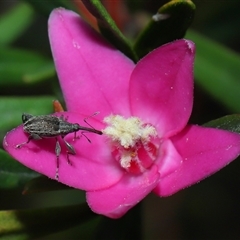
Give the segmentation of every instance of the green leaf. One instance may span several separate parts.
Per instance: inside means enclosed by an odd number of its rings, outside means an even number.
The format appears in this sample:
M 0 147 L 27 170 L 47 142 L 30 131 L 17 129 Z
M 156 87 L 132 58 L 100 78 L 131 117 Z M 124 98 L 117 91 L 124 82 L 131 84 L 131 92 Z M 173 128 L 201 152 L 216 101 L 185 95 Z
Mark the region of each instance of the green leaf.
M 82 224 L 92 219 L 96 218 L 96 215 L 89 208 L 86 203 L 81 205 L 67 206 L 48 208 L 32 210 L 6 211 L 0 211 L 0 238 L 3 239 L 15 240 L 17 239 L 21 240 L 34 239 L 71 228 L 79 224 Z
M 27 168 L 9 156 L 6 152 L 1 149 L 0 150 L 0 188 L 3 189 L 11 189 L 16 188 L 22 186 L 28 181 L 33 178 L 38 176 L 40 175 Z M 0 230 L 1 228 L 1 223 L 0 225 Z
M 22 124 L 22 122 L 21 117 L 23 112 L 29 113 L 33 115 L 42 115 L 52 113 L 53 111 L 52 101 L 55 99 L 53 96 L 38 96 L 36 97 L 0 97 L 0 105 L 1 119 L 0 124 L 1 134 L 4 129 L 9 129 L 18 125 Z
M 196 45 L 195 76 L 196 83 L 208 92 L 212 96 L 231 110 L 231 111 L 238 112 L 240 111 L 240 103 L 239 99 L 240 93 L 240 55 L 234 52 L 220 44 L 214 41 L 209 39 L 202 35 L 193 31 L 189 31 L 185 37 L 194 41 Z
M 195 11 L 195 5 L 189 0 L 172 0 L 164 5 L 158 10 L 157 14 L 153 16 L 148 25 L 140 34 L 136 41 L 134 45 L 134 49 L 138 56 L 141 58 L 154 49 L 168 42 L 178 39 L 183 38 L 187 30 L 191 24 L 193 20 Z
M 34 83 L 37 81 L 44 80 L 55 75 L 55 70 L 54 65 L 52 61 L 46 58 L 35 52 L 24 50 L 9 48 L 0 48 L 0 86 L 6 86 L 21 85 L 25 84 Z
M 55 76 L 55 68 L 54 64 L 50 59 L 49 61 L 45 61 L 41 66 L 39 66 L 32 71 L 30 71 L 26 73 L 22 76 L 24 82 L 27 83 L 32 84 L 46 80 Z
M 62 190 L 63 190 L 71 188 L 66 185 L 62 184 L 59 182 L 48 178 L 44 176 L 39 176 L 39 177 L 32 179 L 28 182 L 26 184 L 24 187 L 23 194 L 30 194 L 34 193 L 51 191 Z
M 12 9 L 8 12 L 3 15 L 0 19 L 0 34 L 1 32 L 0 36 L 0 45 L 6 45 L 12 43 L 18 37 L 22 34 L 25 29 L 30 25 L 32 21 L 34 16 L 34 12 L 33 10 L 28 4 L 24 3 L 19 3 L 16 7 Z
M 69 9 L 74 9 L 74 7 L 70 0 L 53 0 L 49 1 L 31 0 L 24 0 L 26 1 L 33 6 L 36 10 L 36 11 L 40 12 L 46 16 L 47 17 L 48 17 L 52 10 L 56 8 L 63 7 Z
M 137 57 L 131 46 L 129 42 L 118 28 L 113 20 L 99 0 L 84 0 L 82 1 L 88 10 L 97 20 L 97 21 L 100 31 L 105 38 L 118 49 L 131 59 L 135 61 L 137 60 Z
M 96 234 L 96 229 L 100 228 L 99 227 L 99 224 L 102 218 L 101 217 L 97 217 L 93 219 L 80 225 L 78 225 L 63 232 L 64 231 L 59 232 L 55 234 L 48 235 L 47 237 L 44 237 L 44 240 L 51 240 L 56 239 L 60 240 L 71 239 L 77 239 L 90 240 L 99 239 Z
M 226 130 L 237 133 L 240 133 L 240 114 L 232 114 L 234 115 L 229 115 L 216 119 L 204 124 L 203 126 L 207 127 L 211 127 L 219 129 Z

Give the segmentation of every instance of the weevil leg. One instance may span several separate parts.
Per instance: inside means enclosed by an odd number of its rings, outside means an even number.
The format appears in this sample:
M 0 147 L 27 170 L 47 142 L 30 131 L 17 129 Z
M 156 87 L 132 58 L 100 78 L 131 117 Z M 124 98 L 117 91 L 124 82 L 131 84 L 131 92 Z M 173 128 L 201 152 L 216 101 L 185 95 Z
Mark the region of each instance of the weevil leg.
M 42 137 L 37 134 L 31 134 L 32 139 L 37 140 L 42 139 Z
M 56 157 L 56 168 L 55 179 L 58 180 L 59 180 L 59 158 L 61 150 L 61 147 L 58 140 L 56 138 L 56 145 L 55 149 Z
M 89 143 L 91 143 L 91 141 L 85 134 L 85 132 L 81 132 L 81 136 L 82 135 L 86 138 Z
M 32 135 L 29 136 L 27 141 L 20 144 L 18 144 L 14 147 L 17 148 L 19 149 L 20 148 L 24 145 L 29 143 L 32 139 L 34 139 Z
M 76 153 L 74 147 L 70 144 L 64 139 L 63 140 L 67 148 L 67 160 L 69 165 L 72 165 L 69 158 L 69 154 L 75 155 Z
M 80 138 L 81 137 L 77 136 L 77 132 L 74 132 L 74 136 L 73 141 L 74 141 Z
M 31 134 L 31 136 L 30 134 L 27 141 L 22 143 L 15 146 L 15 148 L 20 148 L 24 145 L 27 144 L 32 140 L 37 140 L 42 139 L 39 135 L 35 134 Z

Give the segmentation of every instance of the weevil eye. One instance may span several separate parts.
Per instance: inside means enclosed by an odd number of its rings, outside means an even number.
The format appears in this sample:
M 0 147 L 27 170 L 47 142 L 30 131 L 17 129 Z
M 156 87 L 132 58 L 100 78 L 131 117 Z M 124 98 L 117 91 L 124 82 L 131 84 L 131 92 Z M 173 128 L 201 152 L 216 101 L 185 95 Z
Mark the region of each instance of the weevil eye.
M 24 123 L 29 120 L 29 119 L 33 117 L 34 116 L 26 113 L 23 113 L 22 116 L 22 122 Z

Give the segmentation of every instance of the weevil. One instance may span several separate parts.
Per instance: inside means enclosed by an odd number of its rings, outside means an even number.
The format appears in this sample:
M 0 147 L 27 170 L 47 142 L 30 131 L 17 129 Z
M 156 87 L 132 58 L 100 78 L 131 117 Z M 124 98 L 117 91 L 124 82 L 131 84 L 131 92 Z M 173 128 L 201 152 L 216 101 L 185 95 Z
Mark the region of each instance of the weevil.
M 75 155 L 76 153 L 74 147 L 63 138 L 70 133 L 74 133 L 74 139 L 77 138 L 76 134 L 79 130 L 84 131 L 91 132 L 97 134 L 102 135 L 102 132 L 93 128 L 85 127 L 82 126 L 77 123 L 71 123 L 67 121 L 67 119 L 62 116 L 60 117 L 52 115 L 48 115 L 34 116 L 30 114 L 24 113 L 22 115 L 23 131 L 29 134 L 27 141 L 26 141 L 17 145 L 16 144 L 16 148 L 20 148 L 24 145 L 29 143 L 32 140 L 37 140 L 45 138 L 55 138 L 56 140 L 55 152 L 57 160 L 57 164 L 55 178 L 57 181 L 59 178 L 59 158 L 61 151 L 60 144 L 57 137 L 60 136 L 63 140 L 66 146 L 67 150 L 67 160 L 68 164 L 71 164 L 69 157 L 69 154 Z

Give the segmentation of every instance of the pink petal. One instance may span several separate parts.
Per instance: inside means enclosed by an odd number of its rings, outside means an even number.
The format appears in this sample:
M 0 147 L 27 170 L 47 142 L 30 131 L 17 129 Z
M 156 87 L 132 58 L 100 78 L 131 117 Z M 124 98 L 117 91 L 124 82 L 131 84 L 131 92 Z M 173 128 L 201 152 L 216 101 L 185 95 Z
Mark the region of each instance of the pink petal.
M 185 128 L 180 134 L 172 138 L 173 144 L 175 145 L 176 149 L 183 158 L 182 164 L 176 171 L 162 179 L 154 192 L 161 196 L 169 196 L 184 188 L 196 183 L 214 173 L 222 168 L 239 156 L 240 152 L 240 135 L 236 133 L 231 133 L 227 131 L 210 128 L 206 128 L 198 126 L 190 125 Z
M 72 165 L 67 164 L 66 152 L 66 148 L 60 136 L 59 139 L 62 150 L 60 156 L 59 181 L 69 186 L 85 190 L 94 190 L 108 187 L 119 181 L 122 177 L 123 173 L 116 161 L 113 161 L 110 151 L 106 151 L 105 141 L 103 140 L 104 136 L 86 132 L 85 135 L 92 141 L 89 143 L 86 138 L 79 133 L 78 134 L 81 138 L 73 141 L 74 134 L 67 135 L 64 139 L 73 146 L 77 154 L 69 156 Z M 53 179 L 55 178 L 56 166 L 56 157 L 55 152 L 56 140 L 52 138 L 38 140 L 34 140 L 18 149 L 15 148 L 16 145 L 26 141 L 29 134 L 24 134 L 22 126 L 20 126 L 7 133 L 4 139 L 3 144 L 6 151 L 20 162 L 26 166 Z M 84 119 L 84 116 L 72 114 L 68 112 L 63 114 L 68 117 L 68 121 L 73 123 L 77 122 L 83 126 L 87 124 L 78 121 L 80 119 Z M 91 118 L 90 123 L 97 128 L 103 125 L 101 123 Z
M 142 59 L 138 63 L 132 74 L 130 84 L 130 97 L 132 112 L 135 115 L 151 123 L 158 128 L 159 135 L 167 137 L 181 130 L 187 123 L 192 110 L 193 98 L 193 66 L 195 47 L 191 41 L 185 40 L 180 40 L 164 45 L 153 51 Z
M 161 173 L 161 178 L 163 178 L 166 176 L 170 174 L 180 167 L 182 163 L 182 156 L 176 151 L 175 147 L 172 142 L 173 141 L 167 140 L 165 140 L 161 145 L 159 160 L 157 162 L 160 175 Z
M 125 115 L 129 115 L 129 109 L 128 88 L 130 75 L 134 67 L 134 63 L 104 40 L 104 39 L 82 20 L 79 15 L 73 12 L 60 8 L 53 11 L 50 16 L 49 23 L 49 35 L 53 57 L 65 100 L 67 104 L 68 111 L 89 114 L 89 115 L 100 110 L 103 116 L 109 115 L 109 113 L 116 113 Z
M 155 165 L 150 171 L 140 175 L 133 175 L 127 174 L 115 185 L 111 187 L 104 190 L 97 191 L 91 192 L 87 192 L 87 201 L 90 207 L 94 212 L 107 216 L 111 218 L 118 218 L 125 214 L 127 211 L 138 203 L 148 194 L 155 188 L 159 180 L 159 174 Z

